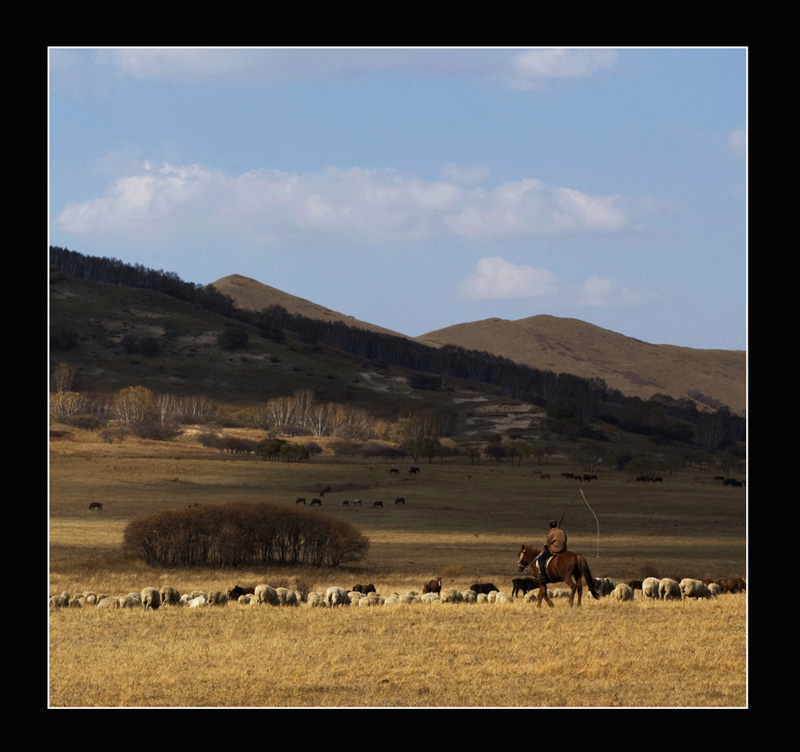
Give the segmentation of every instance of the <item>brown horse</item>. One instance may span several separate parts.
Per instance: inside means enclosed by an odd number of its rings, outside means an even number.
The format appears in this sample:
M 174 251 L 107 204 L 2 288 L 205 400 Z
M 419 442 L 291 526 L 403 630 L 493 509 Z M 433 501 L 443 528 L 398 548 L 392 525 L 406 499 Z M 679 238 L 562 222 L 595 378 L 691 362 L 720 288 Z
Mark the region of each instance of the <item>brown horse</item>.
M 592 596 L 596 599 L 600 598 L 598 593 L 586 559 L 580 554 L 570 551 L 565 551 L 548 560 L 546 566 L 547 582 L 565 582 L 571 589 L 569 602 L 572 607 L 576 590 L 578 595 L 577 605 L 581 606 L 582 592 L 581 578 L 584 578 Z M 533 564 L 534 574 L 538 573 L 536 559 L 542 552 L 529 546 L 522 545 L 518 560 L 518 571 L 523 572 Z M 537 605 L 540 606 L 543 598 L 551 608 L 553 604 L 547 593 L 546 583 L 542 583 L 539 588 Z

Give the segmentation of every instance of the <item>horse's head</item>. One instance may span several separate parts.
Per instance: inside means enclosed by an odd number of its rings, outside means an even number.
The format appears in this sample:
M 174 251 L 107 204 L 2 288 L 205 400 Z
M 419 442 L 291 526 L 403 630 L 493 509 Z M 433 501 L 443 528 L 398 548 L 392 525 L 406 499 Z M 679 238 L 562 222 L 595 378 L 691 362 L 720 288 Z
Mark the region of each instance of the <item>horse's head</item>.
M 533 560 L 534 556 L 529 553 L 531 550 L 526 545 L 522 545 L 518 560 L 518 572 L 524 572 L 528 568 Z

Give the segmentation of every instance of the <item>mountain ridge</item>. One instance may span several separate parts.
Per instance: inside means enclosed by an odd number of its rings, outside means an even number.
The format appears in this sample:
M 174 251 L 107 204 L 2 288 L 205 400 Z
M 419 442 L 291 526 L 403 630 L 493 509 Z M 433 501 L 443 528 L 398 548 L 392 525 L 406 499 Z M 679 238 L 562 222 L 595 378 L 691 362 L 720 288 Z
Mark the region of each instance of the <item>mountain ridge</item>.
M 497 355 L 523 365 L 558 373 L 567 373 L 586 378 L 598 378 L 625 395 L 646 399 L 655 394 L 665 394 L 676 399 L 690 399 L 701 405 L 715 409 L 723 405 L 743 416 L 746 411 L 746 352 L 651 344 L 577 319 L 541 314 L 517 320 L 508 320 L 495 317 L 473 322 L 458 324 L 412 337 L 337 312 L 242 275 L 232 274 L 212 283 L 218 291 L 232 298 L 237 307 L 258 310 L 279 304 L 290 313 L 327 321 L 339 321 L 350 326 L 400 337 L 435 347 L 453 346 Z

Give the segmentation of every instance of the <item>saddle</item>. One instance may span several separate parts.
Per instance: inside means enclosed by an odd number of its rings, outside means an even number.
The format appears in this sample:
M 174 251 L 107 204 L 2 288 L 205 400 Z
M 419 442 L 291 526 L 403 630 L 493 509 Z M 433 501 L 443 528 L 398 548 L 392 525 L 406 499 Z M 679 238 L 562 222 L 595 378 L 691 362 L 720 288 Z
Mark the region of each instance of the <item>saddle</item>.
M 545 581 L 547 582 L 551 581 L 548 574 L 547 570 L 550 563 L 558 554 L 551 554 L 545 559 L 544 571 Z M 539 572 L 538 557 L 534 562 L 533 570 L 538 579 Z

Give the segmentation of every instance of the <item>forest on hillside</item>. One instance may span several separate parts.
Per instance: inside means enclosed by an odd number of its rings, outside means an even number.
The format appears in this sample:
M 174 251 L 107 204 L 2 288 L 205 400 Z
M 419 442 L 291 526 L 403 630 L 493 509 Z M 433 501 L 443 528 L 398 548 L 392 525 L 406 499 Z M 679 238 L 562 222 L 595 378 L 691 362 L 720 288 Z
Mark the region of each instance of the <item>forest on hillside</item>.
M 746 438 L 746 420 L 723 406 L 715 410 L 700 410 L 694 400 L 655 395 L 646 400 L 624 395 L 597 378 L 588 379 L 565 373 L 556 373 L 518 364 L 509 359 L 487 353 L 449 346 L 436 349 L 404 338 L 291 314 L 283 307 L 274 305 L 257 312 L 236 308 L 232 299 L 213 288 L 183 281 L 174 273 L 128 264 L 113 258 L 89 256 L 63 248 L 50 246 L 50 268 L 61 274 L 91 281 L 151 290 L 220 314 L 243 326 L 254 327 L 263 337 L 280 342 L 288 330 L 308 345 L 325 345 L 376 364 L 401 368 L 414 372 L 408 382 L 416 389 L 441 390 L 449 378 L 495 386 L 506 397 L 545 408 L 555 430 L 561 424 L 565 432 L 575 432 L 577 425 L 580 437 L 602 440 L 603 436 L 591 428 L 591 420 L 598 419 L 617 425 L 623 430 L 696 446 L 712 454 Z M 69 349 L 69 333 L 51 333 L 51 349 Z M 621 419 L 610 413 L 609 405 L 619 405 L 625 417 Z M 62 339 L 54 342 L 54 334 Z

